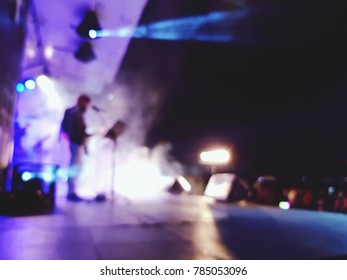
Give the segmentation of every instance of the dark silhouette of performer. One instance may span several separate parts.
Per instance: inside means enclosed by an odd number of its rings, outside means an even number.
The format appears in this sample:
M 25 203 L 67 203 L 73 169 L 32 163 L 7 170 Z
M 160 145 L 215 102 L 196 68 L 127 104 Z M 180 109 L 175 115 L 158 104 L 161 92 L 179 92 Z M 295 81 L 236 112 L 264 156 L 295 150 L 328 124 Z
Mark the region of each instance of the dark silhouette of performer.
M 86 140 L 90 135 L 86 133 L 86 127 L 84 119 L 84 115 L 92 99 L 87 94 L 81 94 L 78 99 L 77 104 L 73 107 L 66 109 L 61 125 L 61 131 L 63 135 L 66 135 L 69 140 L 69 145 L 71 156 L 68 175 L 68 190 L 67 199 L 70 201 L 78 201 L 83 200 L 79 197 L 78 197 L 75 191 L 76 189 L 75 182 L 78 177 L 81 168 L 82 152 L 87 152 L 86 145 Z

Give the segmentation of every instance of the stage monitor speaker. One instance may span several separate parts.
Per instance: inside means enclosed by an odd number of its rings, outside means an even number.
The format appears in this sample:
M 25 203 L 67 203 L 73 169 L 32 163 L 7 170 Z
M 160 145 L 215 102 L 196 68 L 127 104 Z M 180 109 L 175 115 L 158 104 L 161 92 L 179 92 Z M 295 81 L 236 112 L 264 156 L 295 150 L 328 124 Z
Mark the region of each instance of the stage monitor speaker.
M 195 195 L 203 195 L 205 191 L 206 187 L 207 184 L 210 176 L 209 175 L 201 174 L 193 174 L 191 175 L 185 175 L 184 177 L 188 182 L 191 186 L 191 189 L 190 194 Z
M 167 191 L 172 194 L 180 194 L 184 192 L 185 191 L 183 187 L 180 182 L 176 179 L 173 184 L 169 187 Z
M 55 203 L 55 195 L 56 181 L 58 166 L 54 165 L 45 165 L 33 163 L 23 163 L 14 165 L 12 180 L 12 184 L 10 193 L 12 198 L 24 206 L 29 204 L 36 207 L 45 206 L 49 208 L 53 208 Z
M 248 197 L 249 192 L 248 190 L 248 186 L 239 179 L 236 174 L 230 173 L 216 173 L 211 176 L 206 187 L 204 194 L 205 195 L 220 201 L 237 202 L 235 201 L 246 200 Z

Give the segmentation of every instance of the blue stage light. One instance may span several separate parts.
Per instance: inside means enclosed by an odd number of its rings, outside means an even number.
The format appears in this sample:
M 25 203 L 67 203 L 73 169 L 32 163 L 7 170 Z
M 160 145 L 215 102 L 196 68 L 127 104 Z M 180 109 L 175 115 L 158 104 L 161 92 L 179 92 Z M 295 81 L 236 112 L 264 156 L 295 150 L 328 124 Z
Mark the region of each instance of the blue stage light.
M 93 35 L 97 37 L 122 37 L 145 38 L 159 40 L 166 40 L 181 41 L 185 40 L 217 42 L 227 42 L 238 41 L 247 42 L 252 41 L 252 35 L 243 33 L 241 37 L 237 28 L 239 22 L 246 18 L 252 13 L 247 8 L 235 11 L 215 11 L 210 13 L 179 18 L 169 19 L 150 23 L 145 25 L 141 25 L 135 28 L 123 27 L 117 29 L 96 31 Z
M 31 90 L 35 89 L 36 85 L 35 81 L 31 79 L 30 79 L 26 81 L 25 82 L 24 84 L 27 89 Z
M 31 172 L 25 171 L 27 172 L 23 172 L 21 176 L 22 180 L 25 182 L 26 182 L 34 178 L 34 176 Z
M 46 172 L 42 174 L 42 178 L 46 183 L 50 183 L 54 181 L 54 175 L 52 173 Z
M 25 89 L 25 87 L 23 83 L 18 83 L 16 87 L 16 89 L 18 93 L 22 93 Z
M 97 33 L 96 30 L 90 30 L 89 32 L 89 36 L 91 39 L 95 39 L 97 37 Z

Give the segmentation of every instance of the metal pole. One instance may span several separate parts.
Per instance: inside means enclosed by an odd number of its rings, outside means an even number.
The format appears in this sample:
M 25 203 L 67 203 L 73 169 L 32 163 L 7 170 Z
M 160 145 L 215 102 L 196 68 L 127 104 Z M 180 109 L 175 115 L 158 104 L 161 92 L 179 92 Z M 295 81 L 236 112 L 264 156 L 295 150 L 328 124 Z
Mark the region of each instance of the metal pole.
M 113 144 L 112 161 L 112 174 L 111 191 L 111 200 L 113 203 L 114 199 L 114 194 L 116 174 L 115 175 L 116 161 L 116 139 L 117 138 L 113 139 Z

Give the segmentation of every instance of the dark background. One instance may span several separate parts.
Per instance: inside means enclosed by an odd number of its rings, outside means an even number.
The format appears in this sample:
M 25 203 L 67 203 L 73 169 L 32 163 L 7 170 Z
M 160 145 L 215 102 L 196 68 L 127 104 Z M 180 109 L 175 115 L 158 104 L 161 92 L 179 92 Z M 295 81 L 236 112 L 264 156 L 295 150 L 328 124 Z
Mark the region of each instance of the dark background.
M 234 170 L 243 174 L 273 174 L 289 176 L 314 174 L 325 175 L 342 175 L 346 173 L 347 137 L 346 56 L 346 5 L 341 1 L 248 1 L 246 7 L 257 12 L 238 22 L 240 34 L 248 34 L 251 42 L 238 41 L 227 43 L 183 41 L 166 41 L 143 39 L 133 39 L 123 62 L 120 74 L 140 78 L 162 90 L 163 103 L 148 136 L 148 146 L 162 140 L 174 143 L 174 155 L 183 162 L 196 164 L 199 150 L 206 144 L 221 141 L 232 144 L 235 153 Z M 203 14 L 213 11 L 232 11 L 242 8 L 234 1 L 186 0 L 174 0 L 170 1 L 150 0 L 139 23 L 145 24 L 165 19 Z

